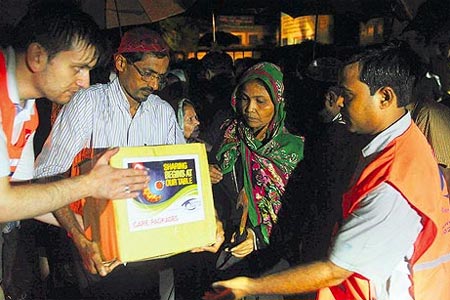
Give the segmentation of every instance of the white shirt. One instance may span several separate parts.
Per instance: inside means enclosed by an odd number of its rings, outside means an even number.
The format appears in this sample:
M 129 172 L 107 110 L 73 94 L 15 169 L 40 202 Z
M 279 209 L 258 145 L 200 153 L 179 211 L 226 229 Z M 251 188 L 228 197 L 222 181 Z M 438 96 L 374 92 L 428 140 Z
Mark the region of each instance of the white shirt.
M 57 118 L 48 139 L 36 161 L 35 177 L 46 177 L 66 172 L 70 167 L 75 156 L 84 148 L 104 148 L 116 146 L 133 146 L 156 145 L 185 143 L 183 134 L 177 123 L 174 111 L 170 105 L 156 95 L 150 95 L 146 101 L 142 102 L 133 118 L 130 113 L 130 106 L 120 85 L 118 78 L 107 84 L 98 84 L 76 93 L 70 102 L 62 109 Z
M 9 46 L 3 53 L 5 57 L 7 65 L 7 78 L 8 94 L 10 99 L 16 107 L 16 113 L 11 142 L 14 144 L 19 137 L 24 123 L 29 120 L 34 113 L 35 99 L 30 99 L 25 101 L 22 106 L 20 102 L 18 89 L 16 79 L 16 63 L 14 50 Z M 33 142 L 34 132 L 33 132 L 26 142 L 14 174 L 11 179 L 13 181 L 29 180 L 33 178 L 34 156 Z M 4 177 L 10 175 L 10 159 L 8 153 L 7 140 L 2 125 L 0 128 L 0 177 Z M 1 126 L 1 114 L 0 116 L 0 124 Z

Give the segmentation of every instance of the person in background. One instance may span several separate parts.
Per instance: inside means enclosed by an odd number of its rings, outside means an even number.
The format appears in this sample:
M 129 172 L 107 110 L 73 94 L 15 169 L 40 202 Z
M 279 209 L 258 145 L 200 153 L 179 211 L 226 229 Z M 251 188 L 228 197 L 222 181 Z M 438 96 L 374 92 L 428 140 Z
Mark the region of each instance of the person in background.
M 198 141 L 199 129 L 200 122 L 196 112 L 194 104 L 187 98 L 184 98 L 178 102 L 176 111 L 177 119 L 179 126 L 183 129 L 183 133 L 187 143 L 190 143 Z
M 202 121 L 202 126 L 200 138 L 210 145 L 214 145 L 221 142 L 222 137 L 216 134 L 225 120 L 233 116 L 233 110 L 229 103 L 229 100 L 235 86 L 235 79 L 233 61 L 230 55 L 224 52 L 212 51 L 206 54 L 201 60 L 202 69 L 200 73 L 199 83 L 197 83 L 200 87 L 196 94 L 194 89 L 191 99 L 198 99 L 198 108 Z
M 412 118 L 418 127 L 426 137 L 434 152 L 443 173 L 447 181 L 447 186 L 450 186 L 450 108 L 442 103 L 440 99 L 447 96 L 442 84 L 441 76 L 437 76 L 432 73 L 428 72 L 424 74 L 426 67 L 419 55 L 418 46 L 410 42 L 413 45 L 410 59 L 412 65 L 416 66 L 416 79 L 411 100 L 407 107 L 411 114 Z M 441 70 L 449 67 L 444 65 Z M 432 60 L 434 56 L 430 55 Z
M 235 76 L 238 81 L 240 77 L 248 68 L 249 68 L 259 62 L 259 60 L 254 58 L 248 57 L 243 57 L 245 58 L 240 58 L 235 60 L 233 66 L 234 64 Z
M 450 227 L 450 208 L 447 188 L 432 151 L 424 136 L 413 122 L 405 107 L 410 100 L 414 77 L 411 72 L 409 60 L 404 56 L 404 47 L 397 45 L 383 45 L 354 57 L 345 64 L 339 83 L 344 99 L 341 112 L 350 131 L 372 136 L 371 142 L 364 148 L 350 188 L 343 198 L 343 223 L 336 235 L 331 251 L 326 259 L 294 267 L 286 271 L 258 278 L 241 277 L 214 283 L 214 287 L 221 290 L 221 294 L 208 294 L 204 299 L 232 299 L 254 294 L 295 294 L 319 290 L 317 299 L 410 299 L 423 300 L 432 297 L 438 299 L 450 299 L 450 286 L 447 280 L 450 276 L 450 244 L 447 237 Z
M 168 103 L 155 94 L 162 87 L 169 64 L 170 50 L 168 46 L 158 33 L 145 27 L 136 27 L 125 33 L 114 56 L 114 60 L 117 76 L 112 82 L 105 84 L 97 84 L 75 94 L 71 103 L 63 108 L 59 114 L 41 153 L 37 158 L 35 174 L 39 179 L 66 173 L 74 160 L 78 162 L 93 157 L 95 149 L 113 147 L 176 144 L 185 143 L 184 136 L 177 123 L 174 112 Z M 161 260 L 143 262 L 129 263 L 125 266 L 117 261 L 111 264 L 104 261 L 101 249 L 97 243 L 88 239 L 70 207 L 65 207 L 55 212 L 60 223 L 71 236 L 78 253 L 75 260 L 82 293 L 87 296 L 112 299 L 127 299 L 154 298 L 158 297 L 158 271 L 163 267 Z M 76 207 L 75 211 L 81 214 L 81 209 Z
M 280 238 L 283 243 L 282 248 L 291 264 L 314 261 L 326 257 L 330 244 L 333 231 L 342 218 L 341 199 L 349 184 L 359 158 L 360 151 L 367 144 L 368 139 L 364 136 L 349 132 L 342 118 L 341 109 L 344 99 L 337 84 L 339 70 L 342 64 L 341 60 L 331 57 L 321 57 L 312 61 L 307 68 L 302 83 L 308 86 L 309 93 L 304 95 L 311 103 L 310 107 L 315 107 L 314 129 L 305 140 L 304 158 L 301 163 L 292 174 L 283 197 L 284 206 L 280 212 L 279 231 L 273 237 Z M 291 112 L 292 116 L 299 115 L 298 111 L 302 110 L 303 106 L 291 106 Z
M 1 94 L 0 105 L 1 120 L 0 141 L 0 209 L 0 222 L 16 221 L 41 215 L 53 211 L 78 199 L 89 196 L 114 199 L 137 195 L 139 190 L 144 189 L 148 181 L 146 172 L 135 170 L 122 170 L 111 168 L 108 164 L 110 157 L 116 153 L 118 149 L 107 151 L 88 174 L 46 184 L 30 184 L 33 174 L 34 157 L 33 148 L 33 139 L 38 123 L 38 117 L 34 102 L 36 98 L 46 98 L 55 103 L 63 104 L 68 103 L 75 92 L 89 85 L 89 72 L 97 63 L 103 48 L 97 25 L 89 16 L 72 6 L 59 3 L 50 10 L 47 3 L 33 6 L 17 25 L 11 46 L 0 51 L 0 90 Z M 8 242 L 11 250 L 4 256 L 4 265 L 8 265 L 16 259 L 13 232 L 17 230 L 18 222 L 7 223 L 3 230 L 5 239 L 11 237 Z M 14 289 L 8 272 L 2 283 L 6 296 L 12 298 L 21 297 L 20 288 Z M 40 219 L 52 222 L 50 214 Z
M 177 102 L 184 98 L 189 98 L 189 80 L 187 75 L 185 71 L 181 69 L 175 69 L 168 71 L 166 78 L 166 83 L 163 89 L 158 91 L 157 94 L 163 99 L 171 104 L 175 111 L 177 110 Z

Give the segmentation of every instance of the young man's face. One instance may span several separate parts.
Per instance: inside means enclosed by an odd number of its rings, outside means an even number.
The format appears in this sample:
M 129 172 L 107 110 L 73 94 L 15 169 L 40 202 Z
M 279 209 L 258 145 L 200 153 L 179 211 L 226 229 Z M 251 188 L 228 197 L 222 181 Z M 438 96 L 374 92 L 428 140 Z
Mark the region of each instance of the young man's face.
M 350 131 L 362 134 L 371 134 L 376 133 L 376 122 L 380 117 L 380 110 L 378 109 L 376 95 L 371 96 L 369 87 L 364 83 L 359 80 L 359 63 L 353 63 L 345 67 L 341 75 L 340 82 L 340 86 L 342 89 L 342 95 L 344 102 L 341 111 L 343 118 L 347 125 Z
M 82 88 L 87 88 L 89 85 L 89 72 L 95 65 L 97 61 L 97 58 L 95 54 L 95 48 L 92 46 L 78 45 L 69 50 L 59 52 L 47 62 L 45 69 L 38 75 L 39 88 L 44 96 L 53 102 L 60 104 L 67 104 L 75 93 Z

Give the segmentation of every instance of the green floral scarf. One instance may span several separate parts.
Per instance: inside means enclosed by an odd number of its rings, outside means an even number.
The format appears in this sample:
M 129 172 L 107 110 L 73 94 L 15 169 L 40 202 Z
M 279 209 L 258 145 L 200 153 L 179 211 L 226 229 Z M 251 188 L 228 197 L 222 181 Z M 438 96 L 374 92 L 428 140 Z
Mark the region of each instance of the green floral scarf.
M 284 126 L 286 113 L 284 108 L 285 104 L 283 96 L 284 87 L 283 82 L 283 75 L 278 66 L 264 61 L 252 67 L 243 74 L 232 96 L 231 102 L 233 109 L 237 114 L 237 93 L 241 86 L 251 80 L 258 79 L 263 81 L 271 96 L 275 109 L 274 116 L 268 127 L 263 141 L 257 140 L 252 131 L 241 118 L 237 117 L 227 124 L 224 137 L 224 141 L 216 156 L 224 174 L 231 172 L 238 158 L 242 161 L 243 169 L 244 189 L 248 198 L 249 219 L 253 227 L 261 226 L 261 231 L 267 244 L 269 243 L 269 238 L 273 225 L 277 220 L 277 215 L 281 207 L 281 197 L 284 192 L 289 176 L 303 156 L 303 138 L 288 133 Z

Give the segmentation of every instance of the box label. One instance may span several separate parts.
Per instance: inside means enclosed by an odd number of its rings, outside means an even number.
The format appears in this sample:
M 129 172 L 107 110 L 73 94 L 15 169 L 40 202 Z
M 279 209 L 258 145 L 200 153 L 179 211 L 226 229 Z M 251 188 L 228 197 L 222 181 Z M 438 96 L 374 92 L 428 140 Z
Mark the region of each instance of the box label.
M 202 190 L 197 184 L 197 179 L 200 178 L 199 158 L 195 155 L 168 155 L 167 156 L 128 158 L 124 160 L 124 167 L 130 167 L 140 169 L 147 169 L 150 175 L 150 181 L 147 187 L 136 198 L 128 200 L 127 205 L 129 232 L 172 226 L 205 220 L 203 203 L 202 198 Z

